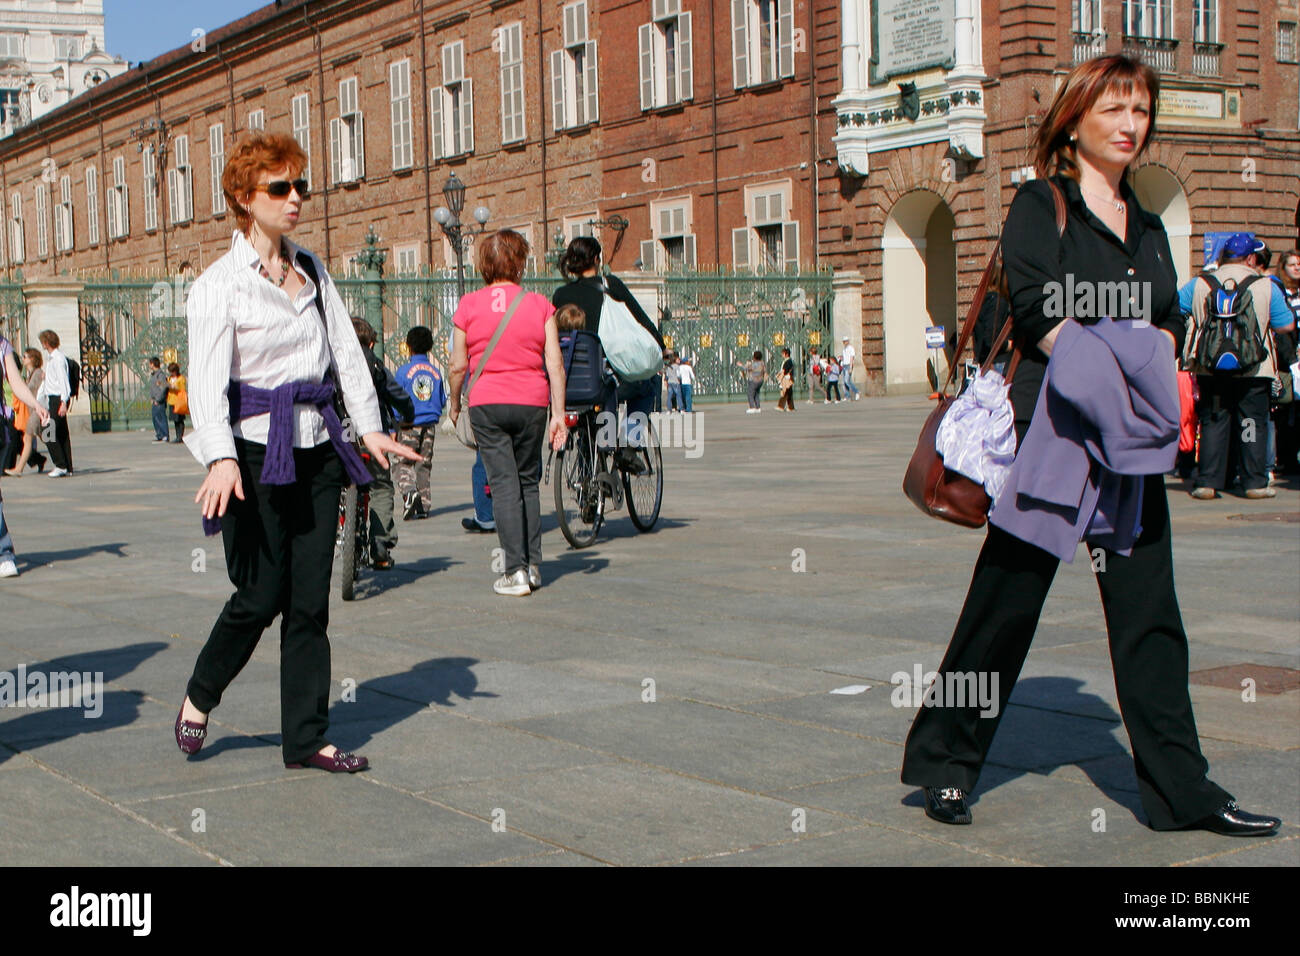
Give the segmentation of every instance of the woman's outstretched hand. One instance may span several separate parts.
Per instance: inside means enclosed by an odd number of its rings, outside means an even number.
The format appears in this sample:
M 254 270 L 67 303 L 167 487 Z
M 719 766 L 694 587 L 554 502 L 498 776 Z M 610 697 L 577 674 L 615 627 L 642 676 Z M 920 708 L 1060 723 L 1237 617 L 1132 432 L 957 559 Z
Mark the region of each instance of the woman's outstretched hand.
M 420 462 L 423 458 L 418 451 L 398 442 L 383 432 L 371 432 L 362 436 L 362 441 L 374 460 L 384 469 L 389 469 L 388 454 L 393 454 L 413 462 Z

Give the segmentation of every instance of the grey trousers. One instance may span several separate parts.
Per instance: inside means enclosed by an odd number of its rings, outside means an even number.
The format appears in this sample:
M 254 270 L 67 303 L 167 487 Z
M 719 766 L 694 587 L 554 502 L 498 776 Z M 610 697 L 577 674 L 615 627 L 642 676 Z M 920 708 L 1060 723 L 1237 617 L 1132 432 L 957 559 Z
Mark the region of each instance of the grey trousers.
M 491 489 L 497 533 L 505 556 L 505 572 L 509 574 L 528 565 L 541 563 L 541 532 L 539 486 L 541 467 L 541 452 L 544 442 L 548 408 L 511 404 L 490 404 L 469 408 L 470 420 Z

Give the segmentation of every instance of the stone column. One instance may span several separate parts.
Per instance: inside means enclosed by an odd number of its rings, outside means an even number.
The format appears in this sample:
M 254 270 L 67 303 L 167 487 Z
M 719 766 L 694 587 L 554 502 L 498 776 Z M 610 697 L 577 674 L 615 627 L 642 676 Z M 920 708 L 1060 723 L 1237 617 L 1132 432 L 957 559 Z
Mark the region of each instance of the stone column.
M 659 292 L 662 285 L 662 279 L 647 273 L 635 272 L 619 276 L 646 314 L 658 328 L 661 323 L 659 308 Z
M 854 383 L 861 389 L 865 389 L 866 379 L 862 337 L 863 311 L 863 274 L 855 270 L 836 272 L 832 278 L 834 342 L 824 344 L 823 354 L 829 350 L 838 351 L 842 343 L 842 337 L 848 335 L 857 357 L 852 376 Z
M 51 330 L 58 336 L 62 353 L 84 366 L 80 348 L 79 294 L 84 287 L 81 281 L 66 277 L 49 277 L 27 281 L 23 287 L 27 305 L 27 341 L 33 347 L 41 348 L 37 336 L 44 330 Z M 69 431 L 80 433 L 90 431 L 90 404 L 84 385 L 68 412 Z

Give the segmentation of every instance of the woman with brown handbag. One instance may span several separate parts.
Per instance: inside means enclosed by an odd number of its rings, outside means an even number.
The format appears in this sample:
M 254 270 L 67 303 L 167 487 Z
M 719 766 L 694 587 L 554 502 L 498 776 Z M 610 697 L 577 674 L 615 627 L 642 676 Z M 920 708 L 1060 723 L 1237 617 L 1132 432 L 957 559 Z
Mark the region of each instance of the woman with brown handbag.
M 1062 83 L 1037 135 L 1036 179 L 1020 189 L 1008 213 L 1001 240 L 1015 335 L 1023 359 L 1010 389 L 1019 448 L 1011 479 L 989 515 L 990 526 L 954 635 L 907 740 L 902 782 L 924 787 L 926 815 L 947 824 L 971 823 L 966 797 L 975 785 L 1026 655 L 1059 560 L 1072 558 L 1078 537 L 1062 544 L 1060 513 L 1017 491 L 1017 466 L 1026 463 L 1030 445 L 1047 450 L 1038 475 L 1053 471 L 1073 436 L 1058 432 L 1060 415 L 1077 414 L 1053 393 L 1049 357 L 1060 341 L 1060 356 L 1080 354 L 1080 337 L 1100 338 L 1119 319 L 1139 319 L 1119 338 L 1145 347 L 1154 358 L 1142 370 L 1174 398 L 1173 455 L 1177 437 L 1175 363 L 1185 333 L 1167 236 L 1158 217 L 1142 211 L 1126 177 L 1153 134 L 1159 81 L 1154 71 L 1120 55 L 1078 64 Z M 1162 474 L 1145 472 L 1119 487 L 1119 500 L 1093 498 L 1093 512 L 1075 514 L 1076 527 L 1091 549 L 1104 540 L 1105 572 L 1096 575 L 1106 616 L 1120 710 L 1131 740 L 1141 801 L 1153 830 L 1204 829 L 1232 836 L 1264 835 L 1277 830 L 1280 820 L 1243 812 L 1227 792 L 1207 779 L 1188 692 L 1188 648 L 1175 595 L 1168 509 Z M 1060 290 L 1106 283 L 1149 289 L 1148 314 L 1091 314 L 1077 299 L 1060 312 Z M 996 706 L 955 706 L 938 695 L 959 676 L 995 688 Z M 1065 197 L 1068 214 L 1063 232 L 1058 233 L 1048 175 Z M 1104 423 L 1123 437 L 1147 425 L 1133 414 Z M 1082 487 L 1096 479 L 1084 457 Z M 1078 377 L 1080 369 L 1066 367 L 1061 378 Z M 1119 386 L 1137 386 L 1125 370 Z M 1125 515 L 1128 523 L 1098 520 Z

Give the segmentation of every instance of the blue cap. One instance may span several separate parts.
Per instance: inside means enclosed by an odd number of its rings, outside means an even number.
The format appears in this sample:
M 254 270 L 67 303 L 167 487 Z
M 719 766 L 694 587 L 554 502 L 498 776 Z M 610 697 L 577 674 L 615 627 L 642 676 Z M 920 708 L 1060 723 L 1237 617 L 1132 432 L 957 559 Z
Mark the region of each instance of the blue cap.
M 1231 258 L 1242 258 L 1256 252 L 1260 252 L 1266 247 L 1264 243 L 1258 240 L 1250 233 L 1235 233 L 1227 241 L 1224 246 L 1224 253 Z

